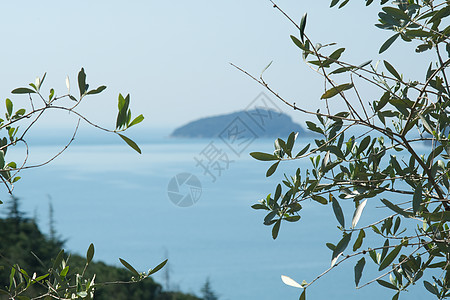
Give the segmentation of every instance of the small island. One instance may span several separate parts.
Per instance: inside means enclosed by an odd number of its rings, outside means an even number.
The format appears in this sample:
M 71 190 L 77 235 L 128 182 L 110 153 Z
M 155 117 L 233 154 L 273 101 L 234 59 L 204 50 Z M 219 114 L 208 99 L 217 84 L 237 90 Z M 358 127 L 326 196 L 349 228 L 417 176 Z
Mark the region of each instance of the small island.
M 256 138 L 278 138 L 276 137 L 286 138 L 292 132 L 299 132 L 300 135 L 310 135 L 310 133 L 305 131 L 300 125 L 292 121 L 291 117 L 279 111 L 264 109 L 254 109 L 250 110 L 240 111 L 233 113 L 203 118 L 189 123 L 176 129 L 171 133 L 170 137 L 191 138 L 214 138 L 223 136 L 224 134 L 231 135 L 242 135 L 243 133 L 247 136 L 252 136 Z

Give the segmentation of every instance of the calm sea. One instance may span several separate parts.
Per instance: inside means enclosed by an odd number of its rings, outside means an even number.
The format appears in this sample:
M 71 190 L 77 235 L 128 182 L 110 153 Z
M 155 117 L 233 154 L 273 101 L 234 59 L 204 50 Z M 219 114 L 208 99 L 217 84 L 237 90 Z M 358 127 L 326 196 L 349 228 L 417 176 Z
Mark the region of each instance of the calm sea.
M 300 221 L 296 223 L 283 223 L 277 240 L 272 240 L 270 228 L 262 224 L 265 213 L 252 210 L 250 206 L 269 193 L 273 193 L 284 171 L 290 172 L 298 167 L 304 168 L 310 165 L 308 160 L 282 164 L 274 177 L 266 178 L 265 173 L 270 164 L 254 160 L 247 154 L 252 151 L 273 152 L 273 140 L 259 139 L 251 142 L 242 153 L 235 152 L 221 140 L 184 140 L 167 138 L 167 131 L 152 131 L 135 138 L 140 144 L 143 154 L 139 155 L 117 139 L 100 140 L 95 137 L 75 141 L 71 147 L 52 163 L 41 168 L 22 171 L 22 179 L 16 185 L 15 194 L 21 199 L 22 207 L 29 217 L 36 217 L 43 232 L 49 232 L 49 201 L 53 205 L 56 228 L 59 235 L 66 240 L 66 250 L 84 254 L 91 242 L 95 245 L 95 259 L 119 266 L 118 257 L 123 258 L 143 272 L 169 257 L 169 267 L 155 275 L 155 279 L 169 288 L 197 294 L 208 277 L 213 289 L 223 299 L 298 299 L 300 291 L 281 283 L 280 275 L 287 275 L 299 281 L 309 281 L 329 267 L 332 252 L 325 246 L 326 242 L 338 242 L 340 235 L 331 207 L 311 202 L 304 203 Z M 353 270 L 355 260 L 336 269 L 308 289 L 307 299 L 390 299 L 394 293 L 375 284 L 360 290 L 355 290 Z M 183 195 L 191 192 L 196 203 L 189 207 L 179 207 L 169 199 L 168 186 L 173 177 L 185 172 L 196 177 L 201 185 L 201 191 L 196 184 L 181 186 L 178 194 Z M 36 138 L 30 151 L 30 163 L 44 161 L 59 151 L 60 146 L 44 138 Z M 372 213 L 363 214 L 360 225 L 367 224 L 376 218 L 375 208 L 379 204 L 374 201 L 365 208 Z M 408 292 L 407 299 L 423 299 L 429 296 L 421 284 Z M 206 163 L 207 155 L 221 158 L 207 173 L 198 161 Z M 353 211 L 352 203 L 341 203 L 347 217 L 346 222 L 350 222 Z M 369 272 L 374 269 L 367 256 L 367 268 Z M 373 279 L 365 273 L 361 281 Z M 1 200 L 8 199 L 3 191 Z M 300 146 L 306 142 L 299 139 Z

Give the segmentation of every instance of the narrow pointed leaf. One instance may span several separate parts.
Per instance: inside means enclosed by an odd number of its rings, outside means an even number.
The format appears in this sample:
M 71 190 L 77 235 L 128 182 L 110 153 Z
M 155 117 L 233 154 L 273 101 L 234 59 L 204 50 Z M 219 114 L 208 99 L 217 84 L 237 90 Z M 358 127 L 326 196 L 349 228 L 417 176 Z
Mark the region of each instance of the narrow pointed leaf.
M 282 221 L 281 217 L 280 220 L 279 218 L 273 227 L 272 230 L 272 236 L 274 240 L 277 238 L 279 231 L 281 223 L 281 219 Z
M 365 259 L 363 256 L 357 263 L 354 268 L 355 280 L 355 285 L 358 287 L 360 280 L 362 276 L 362 274 L 365 264 Z
M 338 202 L 336 198 L 333 197 L 332 200 L 332 207 L 336 218 L 342 227 L 345 228 L 345 221 L 343 212 L 341 207 Z
M 141 150 L 137 144 L 132 140 L 125 136 L 121 134 L 118 134 L 128 145 L 140 154 L 142 154 Z
M 380 54 L 387 50 L 393 43 L 398 37 L 400 34 L 398 33 L 394 35 L 387 40 L 383 44 L 380 48 L 379 52 Z
M 161 263 L 151 270 L 148 274 L 149 276 L 155 273 L 161 269 L 167 264 L 168 260 L 167 258 L 166 260 Z
M 375 281 L 378 281 L 376 282 L 383 286 L 387 288 L 393 289 L 394 290 L 398 290 L 396 286 L 386 281 L 380 279 Z
M 140 115 L 133 120 L 129 125 L 128 127 L 130 127 L 134 125 L 136 125 L 140 123 L 144 120 L 144 116 L 142 114 Z
M 332 261 L 342 254 L 347 247 L 351 239 L 352 233 L 348 233 L 350 234 L 344 234 L 343 238 L 342 238 L 336 246 L 335 250 L 333 251 L 332 260 Z
M 267 170 L 266 175 L 266 177 L 270 177 L 276 170 L 280 162 L 281 161 L 279 161 L 275 163 Z
M 392 263 L 399 253 L 402 247 L 401 243 L 400 245 L 396 246 L 384 259 L 381 263 L 379 267 L 379 271 L 383 270 L 384 269 Z
M 399 74 L 395 69 L 388 61 L 384 60 L 384 64 L 386 68 L 396 79 L 401 80 L 401 76 Z
M 119 260 L 122 264 L 124 266 L 135 275 L 138 276 L 139 276 L 139 274 L 134 267 L 133 267 L 126 261 L 120 258 L 119 259 Z
M 422 209 L 421 202 L 422 204 L 422 185 L 423 184 L 419 183 L 416 188 L 414 192 L 413 199 L 413 210 L 414 214 L 415 214 L 419 213 Z
M 258 152 L 253 152 L 249 154 L 254 158 L 261 161 L 267 161 L 278 160 L 278 159 L 275 155 L 266 153 Z
M 321 99 L 327 99 L 331 98 L 344 91 L 352 88 L 354 84 L 350 83 L 345 83 L 347 84 L 342 84 L 332 88 L 326 91 L 321 97 Z
M 359 204 L 354 213 L 352 221 L 352 228 L 355 228 L 357 224 L 360 219 L 362 213 L 367 202 L 367 199 L 365 200 Z
M 304 42 L 304 32 L 306 24 L 307 14 L 308 13 L 305 13 L 302 18 L 300 24 L 300 37 L 302 42 Z
M 358 250 L 361 246 L 364 238 L 365 238 L 366 234 L 365 236 L 365 231 L 362 229 L 361 229 L 355 242 L 353 246 L 353 251 L 354 251 Z
M 262 71 L 260 76 L 262 77 L 263 73 L 270 67 L 273 62 L 272 60 Z
M 405 211 L 398 206 L 385 199 L 381 199 L 381 200 L 385 206 L 386 206 L 395 212 L 407 218 L 409 218 L 413 216 L 413 214 Z

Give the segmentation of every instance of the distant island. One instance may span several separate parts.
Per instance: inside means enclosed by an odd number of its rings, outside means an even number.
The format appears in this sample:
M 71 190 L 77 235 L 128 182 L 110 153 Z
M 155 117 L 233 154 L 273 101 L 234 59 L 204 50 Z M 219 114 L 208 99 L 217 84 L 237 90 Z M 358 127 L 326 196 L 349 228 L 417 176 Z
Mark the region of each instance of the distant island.
M 170 137 L 195 138 L 212 138 L 234 135 L 245 136 L 255 138 L 261 137 L 272 138 L 280 137 L 286 139 L 291 132 L 299 132 L 300 135 L 309 135 L 312 133 L 306 131 L 298 124 L 292 121 L 291 117 L 281 112 L 272 110 L 262 109 L 254 109 L 252 110 L 240 111 L 228 114 L 208 117 L 193 121 L 176 129 L 171 133 Z

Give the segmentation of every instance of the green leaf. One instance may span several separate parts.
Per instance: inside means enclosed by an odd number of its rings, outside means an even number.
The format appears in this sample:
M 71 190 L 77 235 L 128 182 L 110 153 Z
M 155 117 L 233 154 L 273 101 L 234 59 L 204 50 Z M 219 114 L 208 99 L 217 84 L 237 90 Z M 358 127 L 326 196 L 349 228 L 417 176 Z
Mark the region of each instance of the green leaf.
M 400 81 L 402 80 L 401 77 L 395 69 L 388 61 L 384 60 L 384 64 L 386 68 L 394 77 Z
M 367 199 L 365 200 L 359 204 L 354 213 L 352 221 L 352 228 L 355 228 L 360 218 L 365 206 L 366 206 L 367 200 Z
M 123 135 L 118 133 L 119 136 L 132 148 L 140 154 L 142 154 L 141 150 L 137 144 L 133 141 L 127 137 Z
M 439 297 L 440 297 L 439 295 L 439 291 L 435 284 L 431 284 L 430 282 L 426 281 L 424 281 L 424 285 L 427 290 L 431 293 Z
M 386 281 L 380 279 L 375 281 L 378 281 L 376 282 L 383 286 L 387 288 L 393 289 L 394 290 L 398 290 L 396 286 Z
M 128 127 L 132 127 L 130 126 L 136 125 L 140 123 L 144 120 L 144 116 L 142 114 L 140 115 L 133 120 L 128 126 Z
M 307 13 L 305 13 L 302 17 L 300 24 L 300 37 L 302 42 L 304 42 L 304 32 L 306 24 L 307 17 Z
M 281 219 L 282 221 L 281 217 L 280 220 L 279 218 L 273 227 L 272 230 L 272 236 L 274 240 L 277 238 L 279 231 L 281 223 Z
M 306 300 L 306 290 L 305 288 L 300 296 L 299 300 Z
M 410 17 L 403 11 L 397 8 L 391 7 L 383 7 L 382 10 L 386 12 L 389 15 L 394 17 L 398 19 L 406 20 L 410 20 Z
M 345 83 L 347 84 L 342 84 L 332 88 L 326 91 L 321 97 L 321 99 L 327 99 L 331 98 L 344 91 L 352 88 L 354 84 L 350 83 Z
M 425 129 L 429 134 L 433 134 L 434 129 L 433 128 L 429 123 L 425 117 L 421 114 L 419 114 L 419 118 L 420 118 Z
M 311 198 L 316 201 L 320 203 L 320 204 L 327 205 L 328 203 L 327 199 L 321 196 L 317 195 L 312 195 Z
M 348 245 L 351 239 L 352 233 L 347 234 L 345 232 L 343 237 L 336 246 L 335 250 L 333 251 L 332 260 L 332 265 L 334 265 L 335 260 L 344 252 Z
M 69 266 L 67 266 L 60 272 L 60 276 L 63 277 L 65 277 L 67 274 L 69 270 Z
M 278 184 L 276 188 L 276 190 L 274 196 L 274 201 L 276 201 L 280 198 L 282 190 L 281 184 Z
M 281 161 L 278 161 L 272 165 L 267 171 L 266 173 L 266 177 L 270 177 L 276 170 L 280 162 Z
M 140 276 L 138 272 L 136 271 L 134 267 L 133 267 L 126 261 L 121 258 L 119 258 L 119 260 L 122 264 L 124 266 L 135 275 L 139 277 Z
M 154 268 L 150 271 L 149 270 L 148 276 L 149 276 L 155 273 L 164 267 L 168 261 L 168 259 L 167 259 L 161 263 Z
M 387 50 L 393 43 L 398 37 L 400 34 L 398 33 L 394 35 L 387 40 L 383 44 L 380 49 L 379 52 L 380 54 Z
M 10 93 L 15 94 L 28 94 L 37 93 L 33 90 L 28 88 L 17 88 L 15 89 Z
M 336 50 L 329 56 L 329 57 L 334 60 L 338 60 L 342 54 L 345 50 L 345 48 L 340 48 Z
M 117 129 L 121 128 L 127 124 L 128 114 L 129 116 L 129 111 L 128 109 L 130 100 L 130 96 L 129 94 L 124 98 L 121 93 L 120 95 L 119 93 L 118 104 L 118 108 L 119 110 L 116 123 L 116 129 Z
M 362 228 L 359 232 L 358 236 L 353 246 L 353 250 L 354 252 L 360 248 L 362 244 L 363 240 L 366 235 L 365 236 L 365 232 Z
M 413 212 L 416 216 L 417 213 L 421 212 L 422 208 L 421 204 L 422 202 L 422 185 L 420 182 L 415 189 L 414 191 L 413 200 Z
M 9 98 L 7 98 L 6 101 L 6 106 L 8 115 L 11 116 L 13 111 L 13 104 Z
M 402 244 L 401 244 L 397 246 L 384 258 L 379 267 L 379 271 L 383 270 L 384 269 L 392 263 L 399 253 L 402 247 Z
M 365 150 L 370 143 L 371 139 L 371 137 L 370 136 L 366 136 L 361 142 L 358 148 L 357 153 L 356 155 L 358 156 L 360 154 Z
M 78 82 L 80 94 L 80 97 L 83 96 L 86 91 L 86 75 L 84 69 L 85 68 L 81 68 L 80 72 L 78 74 Z
M 336 217 L 336 218 L 342 227 L 345 228 L 345 224 L 344 215 L 341 207 L 338 202 L 336 198 L 332 197 L 332 206 L 334 213 Z
M 305 154 L 309 148 L 310 146 L 310 144 L 307 145 L 295 156 L 296 158 L 301 156 Z
M 87 251 L 87 254 L 86 257 L 88 265 L 92 260 L 94 255 L 94 245 L 91 243 Z
M 101 93 L 102 91 L 106 89 L 106 86 L 101 86 L 96 89 L 92 90 L 91 90 L 87 92 L 87 95 L 92 95 Z
M 330 6 L 331 7 L 335 6 L 339 1 L 340 0 L 332 0 Z
M 385 199 L 381 199 L 381 200 L 385 206 L 389 208 L 395 212 L 407 218 L 409 218 L 413 217 L 413 214 L 405 211 L 398 206 Z
M 292 132 L 291 133 L 288 138 L 286 144 L 286 152 L 290 158 L 291 156 L 292 158 L 292 149 L 294 145 L 296 138 L 298 134 L 299 133 Z
M 261 161 L 269 161 L 278 160 L 278 159 L 275 155 L 266 153 L 258 152 L 253 152 L 249 154 L 254 158 Z
M 365 259 L 363 256 L 357 263 L 354 268 L 355 282 L 356 287 L 358 287 L 360 280 L 362 276 L 362 274 L 365 264 Z
M 267 208 L 265 205 L 258 203 L 253 205 L 250 207 L 256 210 L 261 209 L 262 209 L 266 210 Z
M 422 216 L 426 219 L 430 221 L 437 222 L 443 221 L 444 222 L 450 222 L 450 211 L 442 211 L 438 212 L 430 213 L 426 212 L 422 212 Z

